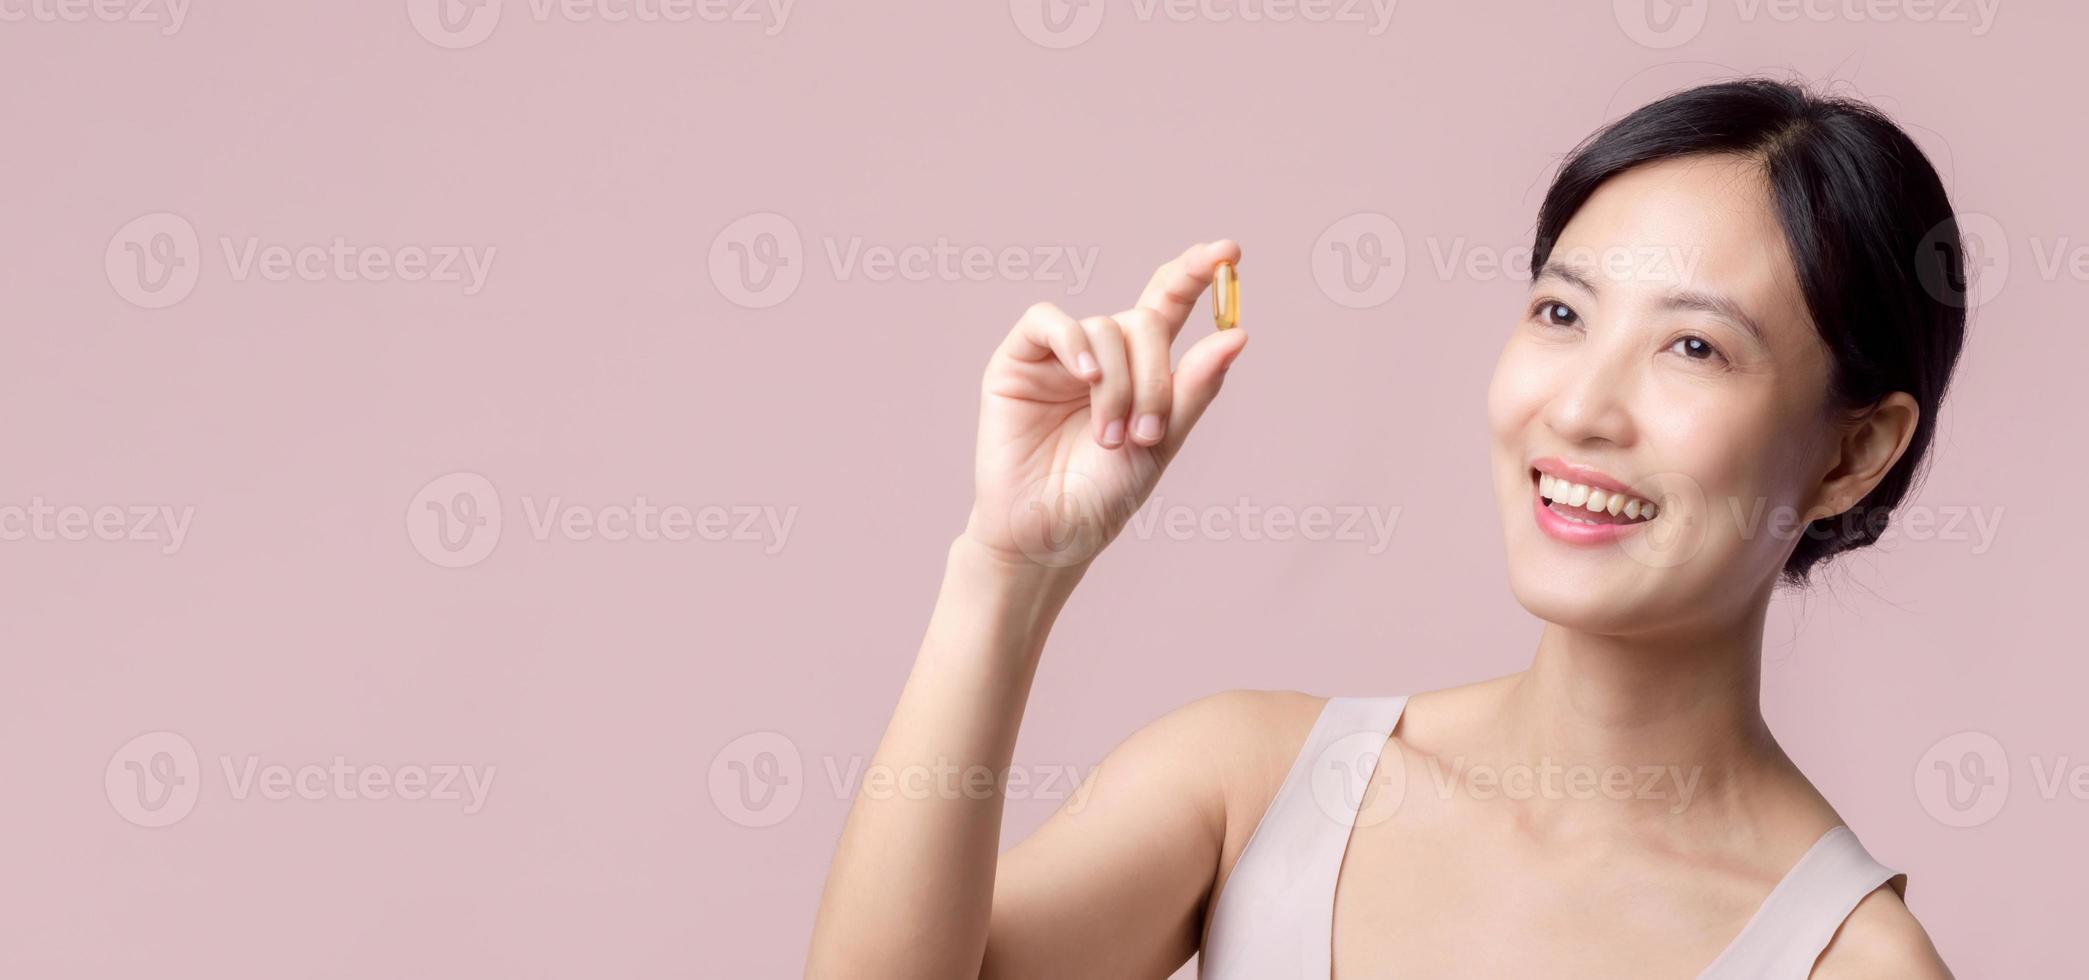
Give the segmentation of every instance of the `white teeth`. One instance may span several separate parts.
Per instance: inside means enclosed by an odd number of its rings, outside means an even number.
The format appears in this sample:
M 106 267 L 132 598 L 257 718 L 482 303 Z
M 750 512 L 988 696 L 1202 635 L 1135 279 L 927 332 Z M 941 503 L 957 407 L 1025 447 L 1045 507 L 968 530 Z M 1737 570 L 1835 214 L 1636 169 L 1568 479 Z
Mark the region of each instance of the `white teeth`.
M 1658 516 L 1658 509 L 1653 503 L 1624 494 L 1573 483 L 1541 472 L 1537 486 L 1540 496 L 1560 504 L 1615 516 L 1621 515 L 1629 519 L 1653 519 Z

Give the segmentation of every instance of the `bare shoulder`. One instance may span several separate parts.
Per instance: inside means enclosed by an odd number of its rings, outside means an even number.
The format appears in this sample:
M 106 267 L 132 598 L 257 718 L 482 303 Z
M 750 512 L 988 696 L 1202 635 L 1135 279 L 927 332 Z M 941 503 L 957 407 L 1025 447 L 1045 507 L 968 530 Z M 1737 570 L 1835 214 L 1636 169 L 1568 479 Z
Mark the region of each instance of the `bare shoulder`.
M 1111 795 L 1143 807 L 1191 808 L 1215 842 L 1230 842 L 1242 808 L 1267 784 L 1262 800 L 1266 805 L 1310 731 L 1326 699 L 1291 691 L 1230 690 L 1201 697 L 1163 714 L 1131 733 L 1090 773 L 1076 799 L 1084 805 L 1107 783 Z
M 1329 699 L 1296 691 L 1231 690 L 1205 696 L 1171 713 L 1162 723 L 1198 746 L 1230 797 L 1237 791 L 1248 791 L 1246 799 L 1253 800 L 1253 789 L 1271 781 L 1281 782 Z
M 1173 711 L 1153 727 L 1167 731 L 1169 740 L 1182 743 L 1178 758 L 1195 761 L 1222 800 L 1225 823 L 1222 868 L 1229 866 L 1276 794 L 1329 699 L 1289 690 L 1231 690 L 1206 696 Z
M 1849 915 L 1816 964 L 1812 977 L 1816 980 L 1853 980 L 1857 978 L 1912 978 L 1916 980 L 1947 980 L 1952 976 L 1924 929 L 1899 895 L 1889 887 L 1882 886 L 1863 899 Z

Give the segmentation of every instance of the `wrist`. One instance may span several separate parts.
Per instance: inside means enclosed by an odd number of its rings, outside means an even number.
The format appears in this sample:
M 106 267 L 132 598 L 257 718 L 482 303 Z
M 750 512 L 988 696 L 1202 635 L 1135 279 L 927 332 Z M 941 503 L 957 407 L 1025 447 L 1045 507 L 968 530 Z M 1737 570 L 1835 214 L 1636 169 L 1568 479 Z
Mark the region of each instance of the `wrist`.
M 1002 546 L 987 543 L 968 531 L 955 536 L 949 547 L 946 576 L 970 587 L 1063 601 L 1086 574 L 1089 562 L 1055 563 L 1048 554 L 1045 560 Z

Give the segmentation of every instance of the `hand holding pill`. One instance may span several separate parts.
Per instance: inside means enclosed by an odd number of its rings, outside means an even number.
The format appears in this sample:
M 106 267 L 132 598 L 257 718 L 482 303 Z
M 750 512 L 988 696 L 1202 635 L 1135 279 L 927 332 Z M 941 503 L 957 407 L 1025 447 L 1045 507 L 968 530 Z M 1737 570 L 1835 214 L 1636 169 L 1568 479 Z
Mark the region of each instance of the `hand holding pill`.
M 984 376 L 975 468 L 975 503 L 966 533 L 996 551 L 1035 564 L 1042 548 L 1069 566 L 1092 558 L 1143 502 L 1218 392 L 1226 371 L 1246 344 L 1247 332 L 1239 327 L 1238 244 L 1222 240 L 1194 245 L 1155 271 L 1134 305 L 1116 314 L 1077 317 L 1046 301 L 1032 306 L 1007 334 L 991 358 Z M 1211 289 L 1217 331 L 1196 340 L 1174 361 L 1171 347 L 1206 289 Z M 1068 551 L 1059 542 L 1086 541 L 1090 545 Z

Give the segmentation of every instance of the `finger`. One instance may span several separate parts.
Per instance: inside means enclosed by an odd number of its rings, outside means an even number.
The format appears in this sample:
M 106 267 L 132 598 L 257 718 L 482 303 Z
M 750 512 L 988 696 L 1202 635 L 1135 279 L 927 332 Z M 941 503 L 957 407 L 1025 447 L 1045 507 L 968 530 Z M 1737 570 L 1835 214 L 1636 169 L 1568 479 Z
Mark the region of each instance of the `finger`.
M 1001 345 L 1001 352 L 1014 359 L 1027 362 L 1055 359 L 1077 380 L 1091 384 L 1102 376 L 1101 365 L 1093 352 L 1087 335 L 1076 320 L 1055 305 L 1048 302 L 1040 302 L 1030 307 L 1019 320 Z
M 1110 317 L 1097 316 L 1083 319 L 1078 323 L 1101 367 L 1100 378 L 1090 385 L 1090 404 L 1095 437 L 1100 445 L 1114 449 L 1123 445 L 1126 437 L 1126 421 L 1132 401 L 1132 387 L 1125 339 L 1119 324 Z
M 1156 269 L 1137 305 L 1158 313 L 1167 325 L 1170 339 L 1179 333 L 1202 292 L 1209 287 L 1218 262 L 1239 262 L 1242 252 L 1237 244 L 1228 238 L 1216 242 L 1193 245 L 1176 258 Z
M 1173 400 L 1171 333 L 1158 312 L 1142 307 L 1117 315 L 1116 319 L 1124 335 L 1128 353 L 1132 398 L 1128 431 L 1133 442 L 1143 446 L 1157 445 L 1165 435 Z
M 1163 460 L 1172 459 L 1220 390 L 1228 369 L 1247 343 L 1247 330 L 1237 329 L 1214 332 L 1200 339 L 1184 352 L 1173 373 L 1173 416 L 1166 436 L 1159 449 Z

